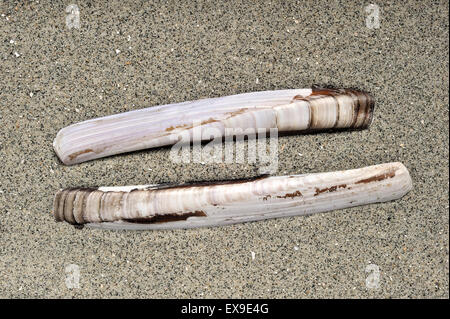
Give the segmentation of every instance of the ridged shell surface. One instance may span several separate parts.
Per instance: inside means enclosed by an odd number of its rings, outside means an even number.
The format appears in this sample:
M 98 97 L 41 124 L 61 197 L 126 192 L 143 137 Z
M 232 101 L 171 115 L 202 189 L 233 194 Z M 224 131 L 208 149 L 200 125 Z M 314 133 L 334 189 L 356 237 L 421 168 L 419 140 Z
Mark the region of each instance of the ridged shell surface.
M 57 221 L 66 221 L 73 224 L 87 224 L 94 227 L 117 229 L 161 229 L 215 226 L 273 218 L 310 214 L 361 205 L 398 199 L 412 189 L 412 183 L 408 171 L 402 163 L 388 163 L 357 169 L 342 171 L 301 175 L 262 177 L 251 180 L 177 185 L 151 185 L 122 187 L 78 188 L 61 190 L 56 194 L 54 202 L 54 213 Z
M 193 133 L 194 127 L 200 127 L 202 132 L 213 128 L 223 136 L 232 135 L 237 136 L 240 128 L 246 134 L 277 128 L 280 132 L 314 130 L 337 128 L 366 128 L 370 123 L 373 115 L 374 101 L 370 95 L 361 91 L 346 89 L 292 89 L 285 90 L 256 92 L 152 107 L 85 121 L 65 127 L 59 131 L 53 143 L 54 150 L 63 163 L 69 165 L 117 154 L 167 145 L 175 144 L 182 134 L 188 134 L 191 141 L 197 139 Z M 200 134 L 200 140 L 208 139 L 207 134 Z

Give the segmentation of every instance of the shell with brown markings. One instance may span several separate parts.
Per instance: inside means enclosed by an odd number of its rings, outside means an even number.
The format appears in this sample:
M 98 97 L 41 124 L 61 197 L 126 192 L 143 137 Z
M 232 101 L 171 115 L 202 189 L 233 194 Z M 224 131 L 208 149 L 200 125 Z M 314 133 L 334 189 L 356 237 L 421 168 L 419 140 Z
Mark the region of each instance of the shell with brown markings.
M 272 218 L 302 215 L 322 212 L 379 202 L 384 202 L 400 198 L 412 189 L 412 183 L 408 171 L 402 163 L 388 163 L 351 170 L 301 175 L 262 177 L 250 180 L 160 186 L 154 185 L 121 187 L 77 188 L 61 190 L 56 194 L 54 202 L 54 213 L 57 221 L 66 221 L 73 224 L 85 224 L 95 227 L 117 229 L 158 229 L 187 228 L 224 225 Z
M 258 132 L 266 132 L 275 127 L 280 132 L 351 128 L 360 129 L 368 127 L 372 119 L 375 100 L 368 94 L 358 90 L 342 89 L 292 89 L 286 90 L 256 92 L 152 107 L 90 120 L 74 124 L 60 130 L 53 143 L 54 150 L 63 163 L 69 165 L 117 154 L 161 146 L 174 144 L 183 136 L 187 135 L 190 140 L 209 140 L 211 135 L 206 133 L 214 129 L 222 137 L 254 134 Z M 200 128 L 199 135 L 194 134 L 194 128 Z

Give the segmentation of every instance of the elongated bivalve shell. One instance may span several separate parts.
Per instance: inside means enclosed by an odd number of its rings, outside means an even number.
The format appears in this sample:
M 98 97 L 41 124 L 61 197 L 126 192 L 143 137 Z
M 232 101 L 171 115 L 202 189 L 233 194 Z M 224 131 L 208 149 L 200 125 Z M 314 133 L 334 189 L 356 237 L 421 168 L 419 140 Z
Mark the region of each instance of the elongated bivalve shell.
M 266 132 L 275 127 L 279 132 L 317 130 L 336 128 L 366 128 L 372 120 L 374 101 L 370 95 L 361 91 L 346 89 L 291 89 L 285 90 L 256 92 L 216 98 L 205 99 L 189 102 L 156 106 L 81 122 L 62 129 L 58 132 L 53 144 L 56 153 L 63 163 L 69 165 L 121 153 L 174 144 L 187 134 L 189 141 L 212 139 L 207 132 L 213 129 L 223 137 L 228 136 L 248 135 L 257 132 Z M 194 128 L 200 127 L 200 134 L 195 134 Z
M 57 221 L 66 221 L 73 224 L 87 224 L 95 227 L 117 229 L 158 229 L 187 228 L 223 225 L 281 217 L 294 216 L 323 212 L 355 206 L 398 199 L 412 189 L 412 183 L 408 171 L 402 163 L 388 163 L 358 169 L 314 174 L 267 177 L 262 177 L 251 180 L 201 184 L 131 186 L 127 187 L 77 188 L 61 190 L 56 194 L 54 202 L 54 214 Z

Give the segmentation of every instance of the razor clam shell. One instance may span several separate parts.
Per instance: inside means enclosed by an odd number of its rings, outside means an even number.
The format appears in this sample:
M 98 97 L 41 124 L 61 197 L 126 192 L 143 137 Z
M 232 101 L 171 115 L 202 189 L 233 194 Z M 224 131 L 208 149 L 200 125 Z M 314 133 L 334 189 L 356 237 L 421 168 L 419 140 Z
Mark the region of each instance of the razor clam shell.
M 85 224 L 89 226 L 108 229 L 121 229 L 140 230 L 186 228 L 216 226 L 274 218 L 311 214 L 379 202 L 384 202 L 400 198 L 412 189 L 412 182 L 406 167 L 400 163 L 388 163 L 352 170 L 298 175 L 262 177 L 251 180 L 231 181 L 216 183 L 203 183 L 172 186 L 168 185 L 153 185 L 129 187 L 114 187 L 90 189 L 77 188 L 62 190 L 56 194 L 54 204 L 54 213 L 56 221 L 66 221 L 73 224 Z
M 229 129 L 241 129 L 250 134 L 275 128 L 280 132 L 330 129 L 335 128 L 366 128 L 372 120 L 374 101 L 370 95 L 361 91 L 346 89 L 292 89 L 284 90 L 255 92 L 217 98 L 204 99 L 195 101 L 157 106 L 89 120 L 71 125 L 60 130 L 53 143 L 54 150 L 63 163 L 69 165 L 117 154 L 139 150 L 175 144 L 184 132 L 193 141 L 193 127 L 200 127 L 202 133 L 211 128 L 219 129 L 222 137 L 229 135 L 240 135 L 229 131 Z M 207 134 L 201 134 L 200 138 L 206 139 Z

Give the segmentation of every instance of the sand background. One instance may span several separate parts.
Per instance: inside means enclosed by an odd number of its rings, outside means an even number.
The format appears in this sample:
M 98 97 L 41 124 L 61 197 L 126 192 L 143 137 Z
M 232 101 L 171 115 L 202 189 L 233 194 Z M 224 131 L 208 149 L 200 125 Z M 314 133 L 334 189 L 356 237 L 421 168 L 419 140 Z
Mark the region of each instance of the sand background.
M 380 9 L 380 29 L 366 28 L 366 2 L 350 1 L 248 1 L 157 2 L 135 1 L 75 1 L 0 1 L 0 297 L 103 297 L 164 298 L 168 297 L 217 298 L 234 297 L 299 298 L 340 297 L 360 298 L 385 297 L 414 298 L 449 297 L 449 198 L 448 1 L 375 1 Z M 112 157 L 69 167 L 62 165 L 53 152 L 52 141 L 59 129 L 74 122 L 154 105 L 261 90 L 310 87 L 313 83 L 365 89 L 373 94 L 376 100 L 375 119 L 370 129 L 364 131 L 280 137 L 278 175 L 347 169 L 400 160 L 409 168 L 415 189 L 398 201 L 302 217 L 281 219 L 208 229 L 143 232 L 123 232 L 76 229 L 65 223 L 55 223 L 51 214 L 53 195 L 59 188 L 75 186 L 121 185 L 251 177 L 258 174 L 258 164 L 175 164 L 168 159 L 169 149 L 165 148 Z M 65 7 L 74 2 L 80 7 L 81 29 L 68 29 L 65 23 Z M 67 289 L 65 267 L 70 264 L 79 265 L 81 275 L 79 289 Z M 366 266 L 376 264 L 380 270 L 380 288 L 366 288 Z

